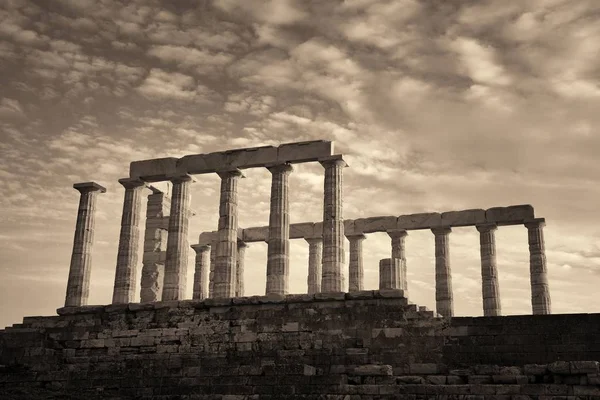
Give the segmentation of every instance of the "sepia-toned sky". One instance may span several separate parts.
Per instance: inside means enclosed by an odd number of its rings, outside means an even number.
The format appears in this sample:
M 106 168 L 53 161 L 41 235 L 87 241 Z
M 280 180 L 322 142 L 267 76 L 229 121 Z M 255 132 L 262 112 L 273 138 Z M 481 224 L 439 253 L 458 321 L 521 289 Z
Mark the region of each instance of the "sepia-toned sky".
M 600 286 L 600 131 L 600 2 L 594 0 L 435 1 L 431 0 L 216 0 L 212 1 L 100 0 L 3 0 L 0 11 L 0 328 L 20 321 L 24 315 L 51 315 L 63 305 L 79 196 L 72 183 L 94 180 L 109 190 L 98 199 L 89 304 L 107 304 L 111 301 L 124 189 L 116 181 L 128 175 L 128 164 L 135 160 L 318 139 L 335 140 L 336 153 L 343 153 L 350 167 L 344 170 L 344 216 L 348 218 L 532 204 L 538 217 L 546 217 L 545 238 L 554 313 L 600 312 L 595 296 Z M 526 228 L 501 226 L 496 237 L 503 314 L 531 314 Z M 453 230 L 450 245 L 456 315 L 482 315 L 479 237 L 474 227 Z M 410 300 L 420 305 L 435 307 L 433 233 L 417 230 L 406 238 Z M 317 221 L 322 218 L 323 168 L 315 163 L 296 166 L 290 178 L 291 222 Z M 250 169 L 239 187 L 239 222 L 242 227 L 268 224 L 270 173 L 265 169 Z M 192 190 L 192 205 L 197 214 L 190 224 L 190 243 L 196 243 L 199 232 L 217 229 L 219 177 L 199 174 Z M 267 244 L 256 243 L 246 251 L 246 294 L 264 294 Z M 364 243 L 366 288 L 378 288 L 378 260 L 389 256 L 390 244 L 386 234 L 372 234 Z M 306 292 L 308 246 L 304 241 L 291 242 L 291 291 Z M 190 299 L 194 256 L 190 253 L 188 295 Z

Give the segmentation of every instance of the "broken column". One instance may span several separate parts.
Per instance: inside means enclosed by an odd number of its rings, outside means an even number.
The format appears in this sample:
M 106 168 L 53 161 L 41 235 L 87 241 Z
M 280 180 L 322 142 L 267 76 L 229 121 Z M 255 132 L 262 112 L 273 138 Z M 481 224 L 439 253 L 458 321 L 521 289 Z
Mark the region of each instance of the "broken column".
M 452 283 L 449 248 L 449 234 L 452 228 L 446 227 L 441 228 L 433 228 L 431 229 L 435 236 L 435 274 L 436 296 L 436 312 L 444 317 L 453 317 L 453 302 Z
M 138 264 L 138 252 L 140 244 L 140 239 L 139 228 L 141 216 L 141 206 L 142 190 L 145 186 L 144 182 L 140 180 L 125 178 L 118 181 L 125 189 L 121 226 L 118 248 L 117 261 L 114 284 L 112 304 L 124 304 L 133 302 L 135 296 L 136 280 Z
M 526 222 L 525 225 L 528 230 L 528 239 L 530 258 L 530 281 L 531 287 L 532 309 L 534 315 L 539 314 L 551 314 L 551 301 L 549 289 L 545 251 L 545 245 L 543 233 L 543 228 L 545 225 L 545 219 L 538 218 L 531 221 Z
M 214 296 L 214 278 L 215 274 L 216 256 L 217 250 L 218 240 L 214 240 L 211 242 L 210 259 L 209 284 L 209 295 L 208 293 L 209 298 L 213 298 Z
M 349 282 L 348 291 L 351 292 L 359 291 L 363 290 L 364 280 L 363 250 L 362 244 L 366 237 L 364 234 L 355 234 L 351 235 L 346 235 L 350 243 L 349 266 Z
M 191 214 L 190 209 L 190 188 L 193 178 L 189 175 L 180 175 L 169 178 L 172 183 L 172 193 L 166 255 L 164 279 L 162 297 L 162 301 L 179 300 L 184 298 L 186 289 L 189 246 L 188 235 L 189 218 Z
M 343 169 L 347 165 L 340 155 L 320 160 L 321 165 L 325 168 L 324 187 L 323 241 L 322 272 L 322 281 L 321 288 L 322 292 L 341 292 L 343 289 L 342 271 L 344 266 L 344 227 L 342 211 L 343 207 Z
M 72 187 L 80 192 L 80 199 L 74 237 L 72 254 L 66 292 L 65 307 L 72 306 L 80 306 L 87 305 L 89 294 L 89 283 L 91 268 L 91 253 L 94 234 L 96 202 L 98 193 L 105 193 L 106 189 L 102 186 L 94 182 L 75 183 Z
M 267 240 L 268 248 L 266 287 L 266 294 L 279 294 L 284 295 L 289 293 L 289 232 L 290 228 L 289 213 L 289 195 L 288 180 L 289 174 L 293 171 L 293 167 L 289 164 L 280 164 L 267 167 L 272 175 L 271 195 L 270 202 L 269 233 Z
M 501 316 L 501 307 L 496 257 L 495 232 L 497 228 L 497 224 L 483 224 L 475 226 L 480 233 L 480 250 L 481 260 L 482 282 L 482 292 L 484 316 Z
M 397 285 L 397 288 L 407 290 L 406 262 L 405 251 L 405 239 L 408 233 L 404 230 L 399 229 L 397 230 L 388 230 L 387 232 L 391 239 L 391 258 L 400 260 L 394 267 L 393 274 L 393 278 Z
M 235 297 L 240 297 L 244 296 L 244 276 L 245 256 L 245 252 L 248 245 L 244 242 L 238 240 L 237 245 L 237 261 L 236 276 Z
M 144 240 L 144 250 L 142 262 L 140 302 L 153 302 L 160 301 L 162 297 L 165 264 L 168 233 L 170 203 L 170 198 L 160 190 L 150 185 L 149 188 L 152 192 L 147 198 L 146 221 Z
M 208 297 L 208 280 L 210 264 L 210 253 L 211 247 L 208 245 L 197 244 L 190 247 L 196 252 L 195 263 L 195 267 L 193 291 L 193 299 L 201 300 Z
M 390 258 L 380 259 L 379 266 L 379 289 L 399 289 L 395 277 L 396 272 L 401 262 L 400 259 Z
M 322 265 L 322 245 L 323 241 L 321 237 L 310 237 L 305 239 L 309 245 L 309 259 L 307 283 L 308 287 L 308 294 L 321 293 Z
M 218 240 L 215 264 L 214 279 L 214 298 L 229 298 L 235 296 L 235 287 L 237 255 L 238 223 L 237 207 L 238 203 L 237 189 L 239 178 L 243 176 L 240 170 L 218 172 L 221 179 L 221 187 L 218 230 Z

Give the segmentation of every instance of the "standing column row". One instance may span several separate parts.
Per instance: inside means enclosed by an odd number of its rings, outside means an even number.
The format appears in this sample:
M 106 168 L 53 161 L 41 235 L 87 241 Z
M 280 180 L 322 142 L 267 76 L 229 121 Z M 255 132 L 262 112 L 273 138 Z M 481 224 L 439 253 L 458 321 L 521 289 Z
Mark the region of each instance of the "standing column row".
M 70 265 L 66 292 L 65 307 L 74 306 L 82 306 L 87 305 L 89 294 L 89 283 L 91 268 L 91 253 L 94 235 L 96 203 L 98 194 L 107 192 L 104 187 L 94 182 L 75 183 L 72 187 L 80 192 L 80 197 Z

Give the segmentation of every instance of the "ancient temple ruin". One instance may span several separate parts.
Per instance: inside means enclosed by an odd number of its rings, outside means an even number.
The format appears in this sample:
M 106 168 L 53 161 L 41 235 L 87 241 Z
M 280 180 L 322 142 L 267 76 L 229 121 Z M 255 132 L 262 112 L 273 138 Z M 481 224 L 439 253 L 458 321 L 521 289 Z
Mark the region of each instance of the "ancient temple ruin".
M 474 226 L 480 233 L 483 309 L 485 317 L 502 315 L 496 260 L 495 230 L 500 226 L 524 225 L 529 233 L 531 296 L 533 314 L 549 314 L 551 310 L 543 235 L 544 219 L 535 217 L 533 207 L 526 205 L 469 210 L 372 217 L 353 220 L 343 218 L 343 170 L 347 165 L 341 154 L 334 154 L 333 142 L 328 141 L 312 141 L 185 156 L 181 158 L 165 158 L 132 162 L 128 177 L 119 180 L 125 191 L 112 304 L 132 304 L 137 286 L 138 250 L 142 243 L 140 232 L 143 189 L 149 188 L 143 244 L 144 249 L 140 297 L 142 303 L 162 301 L 184 300 L 188 254 L 190 247 L 197 253 L 193 286 L 193 299 L 240 297 L 244 295 L 243 273 L 245 247 L 251 242 L 266 242 L 268 246 L 266 295 L 289 295 L 289 240 L 304 239 L 308 243 L 309 261 L 307 282 L 309 294 L 341 292 L 345 271 L 344 248 L 346 238 L 350 246 L 350 258 L 348 268 L 349 292 L 363 291 L 363 265 L 362 244 L 368 233 L 385 232 L 391 239 L 390 257 L 380 261 L 380 289 L 401 289 L 407 293 L 405 238 L 410 230 L 429 229 L 435 237 L 435 278 L 436 310 L 439 315 L 450 318 L 454 315 L 451 271 L 449 255 L 449 237 L 453 227 Z M 74 184 L 81 194 L 65 307 L 87 305 L 96 195 L 106 190 L 95 182 Z M 319 162 L 324 169 L 323 221 L 290 224 L 288 179 L 295 163 Z M 246 168 L 267 168 L 272 175 L 269 226 L 239 228 L 237 214 L 237 184 Z M 217 173 L 221 179 L 220 202 L 217 231 L 200 233 L 198 244 L 188 244 L 188 228 L 191 211 L 190 185 L 194 182 L 194 175 Z M 171 199 L 150 184 L 168 180 L 173 186 Z

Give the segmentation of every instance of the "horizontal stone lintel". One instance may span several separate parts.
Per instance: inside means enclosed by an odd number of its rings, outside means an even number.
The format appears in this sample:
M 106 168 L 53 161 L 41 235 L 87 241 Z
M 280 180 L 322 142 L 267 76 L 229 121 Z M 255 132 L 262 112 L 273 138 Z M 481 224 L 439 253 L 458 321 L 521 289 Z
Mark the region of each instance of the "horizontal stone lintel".
M 283 144 L 277 147 L 267 146 L 232 150 L 202 154 L 188 155 L 178 159 L 173 157 L 138 161 L 130 163 L 130 177 L 136 179 L 142 179 L 147 182 L 167 181 L 169 176 L 180 174 L 201 174 L 240 169 L 263 167 L 269 165 L 285 163 L 298 163 L 318 161 L 322 159 L 333 155 L 333 142 L 323 140 L 309 141 Z
M 254 296 L 230 298 L 212 298 L 201 300 L 192 300 L 164 301 L 149 303 L 135 303 L 111 305 L 95 305 L 76 307 L 62 307 L 57 309 L 57 315 L 93 314 L 132 311 L 145 311 L 168 308 L 189 308 L 208 309 L 212 307 L 235 306 L 270 304 L 285 304 L 319 302 L 346 301 L 358 301 L 372 299 L 406 299 L 407 294 L 402 290 L 385 289 L 387 290 L 370 290 L 359 292 L 348 293 L 342 292 L 307 294 L 273 295 L 261 296 Z

